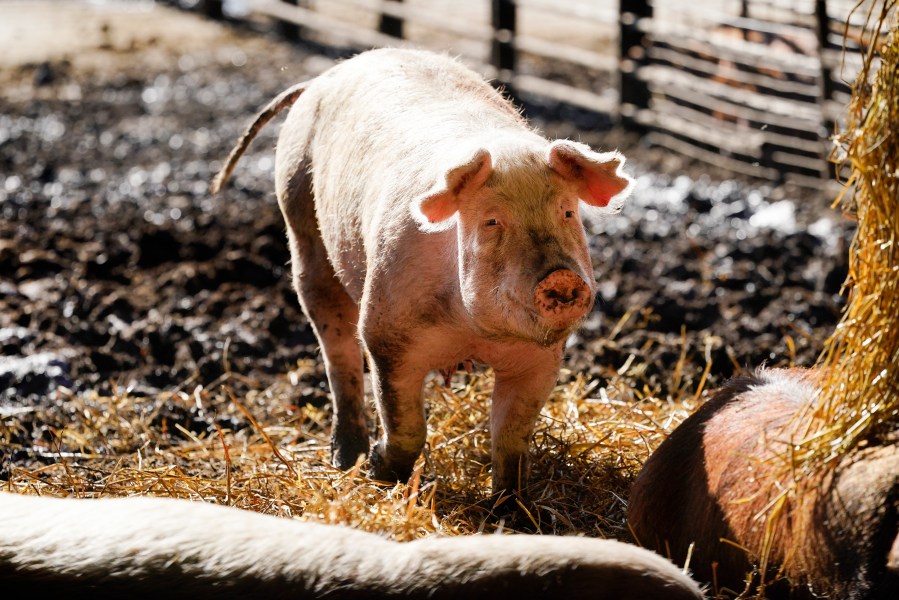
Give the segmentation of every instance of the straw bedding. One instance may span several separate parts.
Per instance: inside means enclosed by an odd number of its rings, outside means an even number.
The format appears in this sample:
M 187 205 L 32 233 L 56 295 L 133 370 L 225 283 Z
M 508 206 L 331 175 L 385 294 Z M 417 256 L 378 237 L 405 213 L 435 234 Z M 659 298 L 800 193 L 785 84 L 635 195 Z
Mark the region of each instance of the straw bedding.
M 280 400 L 291 379 L 238 399 L 227 386 L 170 393 L 150 398 L 131 398 L 124 389 L 111 396 L 86 394 L 60 398 L 60 406 L 34 409 L 45 414 L 29 416 L 47 424 L 26 449 L 14 415 L 6 415 L 0 428 L 0 443 L 21 447 L 19 460 L 10 465 L 5 489 L 25 493 L 87 497 L 157 495 L 214 502 L 277 515 L 344 524 L 381 533 L 395 540 L 412 540 L 432 533 L 463 534 L 496 529 L 628 539 L 623 513 L 629 484 L 645 458 L 696 405 L 691 395 L 677 402 L 644 396 L 621 379 L 613 379 L 604 387 L 576 376 L 555 390 L 536 428 L 532 452 L 533 472 L 528 493 L 534 505 L 512 520 L 490 517 L 482 502 L 490 488 L 488 424 L 492 374 L 457 374 L 450 388 L 433 379 L 426 388 L 429 411 L 429 442 L 409 484 L 370 482 L 360 467 L 347 473 L 332 468 L 328 461 L 329 409 L 287 404 Z

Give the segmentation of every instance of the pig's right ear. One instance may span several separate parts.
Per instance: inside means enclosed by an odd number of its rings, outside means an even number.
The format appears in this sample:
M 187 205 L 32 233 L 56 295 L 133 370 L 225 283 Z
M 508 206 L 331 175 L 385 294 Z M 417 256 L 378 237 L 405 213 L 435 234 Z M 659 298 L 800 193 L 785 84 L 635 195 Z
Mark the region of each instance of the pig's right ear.
M 617 212 L 621 209 L 623 202 L 633 186 L 633 179 L 622 172 L 625 157 L 616 151 L 603 153 L 594 152 L 587 145 L 567 140 L 556 140 L 550 144 L 546 157 L 547 162 L 554 171 L 577 186 L 579 198 L 591 209 L 604 209 L 605 214 Z
M 459 210 L 461 201 L 467 196 L 479 190 L 486 182 L 493 171 L 491 154 L 485 149 L 479 149 L 469 160 L 446 171 L 429 191 L 414 200 L 412 209 L 413 215 L 423 231 L 428 232 L 444 231 L 452 227 L 455 222 L 453 218 Z

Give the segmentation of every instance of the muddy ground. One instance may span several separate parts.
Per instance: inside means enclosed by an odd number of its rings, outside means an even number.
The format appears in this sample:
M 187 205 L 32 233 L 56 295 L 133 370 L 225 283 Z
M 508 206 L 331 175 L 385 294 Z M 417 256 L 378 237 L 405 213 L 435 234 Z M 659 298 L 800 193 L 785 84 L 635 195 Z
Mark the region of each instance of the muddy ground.
M 267 127 L 238 167 L 233 183 L 219 196 L 210 196 L 207 184 L 252 114 L 279 90 L 329 65 L 318 49 L 205 22 L 139 3 L 140 12 L 125 17 L 85 16 L 74 36 L 80 46 L 52 47 L 64 28 L 50 29 L 37 52 L 6 56 L 0 67 L 0 411 L 6 414 L 58 398 L 60 386 L 78 393 L 128 388 L 134 396 L 229 381 L 237 389 L 258 389 L 292 377 L 289 403 L 324 403 L 327 393 L 316 342 L 290 287 L 284 226 L 273 196 L 272 150 L 278 126 Z M 569 344 L 567 368 L 603 380 L 617 371 L 645 393 L 672 398 L 695 393 L 707 366 L 709 388 L 741 369 L 759 365 L 812 364 L 839 316 L 851 223 L 830 207 L 834 193 L 729 177 L 671 153 L 643 146 L 638 136 L 608 128 L 608 120 L 526 97 L 525 109 L 548 135 L 577 138 L 603 150 L 619 146 L 640 183 L 621 214 L 589 225 L 601 298 L 585 325 Z M 0 9 L 9 18 L 21 3 L 5 3 Z

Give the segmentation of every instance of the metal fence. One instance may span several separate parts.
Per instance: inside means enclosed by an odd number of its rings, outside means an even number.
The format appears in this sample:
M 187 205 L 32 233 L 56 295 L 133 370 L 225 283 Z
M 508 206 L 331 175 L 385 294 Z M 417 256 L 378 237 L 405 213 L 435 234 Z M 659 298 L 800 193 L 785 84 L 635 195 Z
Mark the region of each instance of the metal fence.
M 814 186 L 831 173 L 826 159 L 830 150 L 829 139 L 849 97 L 849 86 L 860 66 L 861 54 L 876 36 L 862 27 L 870 0 L 858 6 L 856 0 L 620 0 L 466 0 L 174 0 L 213 17 L 269 23 L 288 37 L 359 50 L 372 47 L 410 45 L 454 52 L 506 88 L 511 95 L 567 104 L 612 118 L 624 126 L 644 132 L 650 143 L 735 171 L 774 180 L 791 180 Z

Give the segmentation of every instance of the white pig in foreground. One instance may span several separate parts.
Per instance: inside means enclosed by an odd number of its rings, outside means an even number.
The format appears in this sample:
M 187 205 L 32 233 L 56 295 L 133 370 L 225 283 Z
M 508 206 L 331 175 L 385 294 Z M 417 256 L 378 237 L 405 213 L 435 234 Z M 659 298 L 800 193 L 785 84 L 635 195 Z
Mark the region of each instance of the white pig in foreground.
M 408 543 L 390 542 L 378 536 L 341 526 L 307 523 L 198 502 L 153 498 L 86 500 L 48 498 L 0 493 L 0 590 L 27 590 L 30 596 L 70 598 L 239 599 L 251 598 L 358 599 L 403 598 L 407 599 L 544 598 L 630 600 L 696 600 L 703 597 L 696 583 L 660 555 L 616 541 L 581 538 L 516 535 L 486 535 L 459 537 L 432 537 Z
M 565 140 L 548 141 L 529 128 L 516 109 L 480 77 L 447 56 L 411 50 L 385 49 L 366 52 L 282 93 L 269 104 L 245 133 L 211 187 L 217 192 L 258 130 L 284 107 L 293 106 L 279 136 L 276 155 L 276 194 L 287 223 L 295 289 L 320 342 L 334 403 L 331 445 L 333 464 L 346 470 L 370 448 L 363 410 L 363 352 L 367 357 L 383 435 L 370 449 L 370 474 L 378 480 L 407 480 L 423 447 L 427 432 L 422 390 L 427 372 L 472 361 L 492 366 L 496 377 L 491 416 L 494 491 L 519 490 L 526 478 L 528 443 L 536 419 L 556 381 L 566 339 L 592 308 L 596 285 L 578 205 L 616 209 L 633 182 L 620 170 L 625 158 L 616 152 L 596 153 L 583 144 Z

